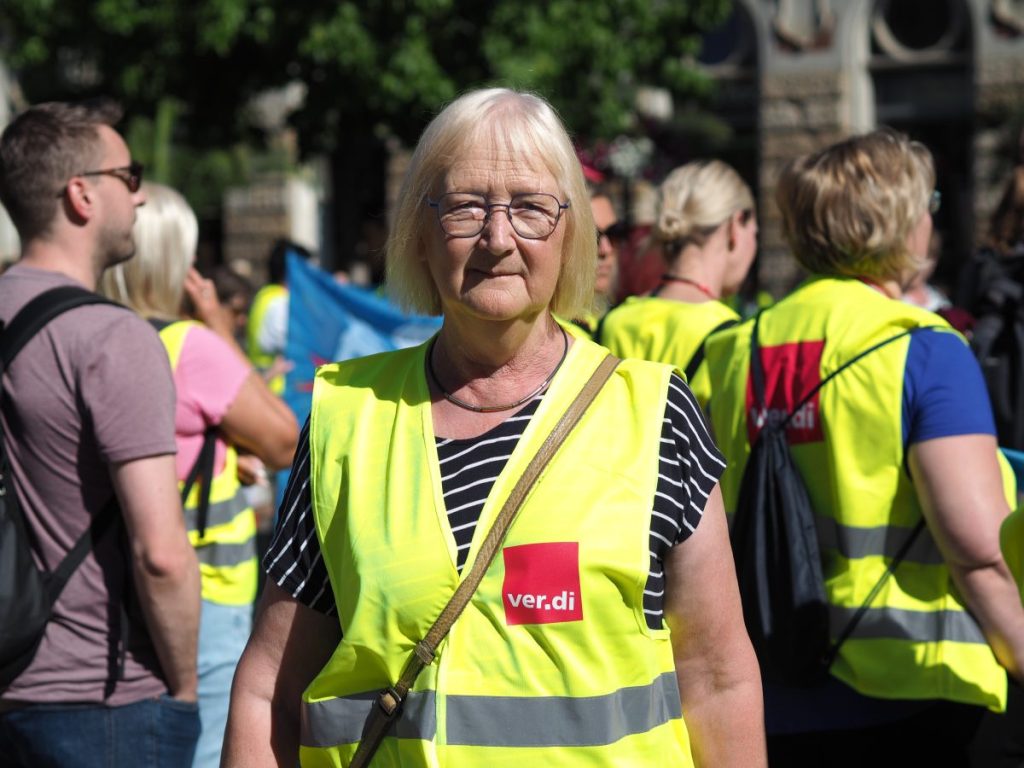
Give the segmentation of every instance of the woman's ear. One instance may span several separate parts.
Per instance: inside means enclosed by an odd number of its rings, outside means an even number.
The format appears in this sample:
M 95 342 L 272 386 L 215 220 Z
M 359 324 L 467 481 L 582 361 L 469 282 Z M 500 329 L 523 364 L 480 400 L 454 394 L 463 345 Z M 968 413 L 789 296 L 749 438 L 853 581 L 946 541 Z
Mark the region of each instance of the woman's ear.
M 742 211 L 737 211 L 730 216 L 728 224 L 727 239 L 727 245 L 730 252 L 735 250 L 739 237 L 742 224 Z

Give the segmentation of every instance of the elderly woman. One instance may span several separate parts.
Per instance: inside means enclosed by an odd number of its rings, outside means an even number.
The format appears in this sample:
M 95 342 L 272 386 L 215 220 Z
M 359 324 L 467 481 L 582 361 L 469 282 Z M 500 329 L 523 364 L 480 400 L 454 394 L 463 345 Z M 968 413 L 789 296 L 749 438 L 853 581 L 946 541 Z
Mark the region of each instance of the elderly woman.
M 211 281 L 203 279 L 193 267 L 199 227 L 194 213 L 180 193 L 160 184 L 144 184 L 147 205 L 138 210 L 135 227 L 136 257 L 104 272 L 100 291 L 132 308 L 156 326 L 170 358 L 177 398 L 175 420 L 178 480 L 183 485 L 194 479 L 184 506 L 189 536 L 198 554 L 202 578 L 202 607 L 198 653 L 199 703 L 202 730 L 193 766 L 214 767 L 219 765 L 233 672 L 250 633 L 258 578 L 255 518 L 238 480 L 240 465 L 256 457 L 272 468 L 287 466 L 294 454 L 298 430 L 293 414 L 279 398 L 273 396 L 234 339 L 234 326 L 229 313 L 220 306 Z M 186 319 L 182 309 L 186 294 L 205 324 Z M 235 449 L 243 449 L 251 455 L 241 458 Z
M 260 617 L 236 677 L 226 748 L 226 766 L 293 765 L 349 765 L 358 751 L 366 717 L 395 703 L 391 692 L 414 652 L 425 666 L 372 762 L 374 766 L 623 765 L 763 765 L 761 695 L 755 659 L 744 630 L 717 481 L 723 467 L 692 396 L 672 368 L 638 361 L 620 363 L 527 496 L 477 590 L 433 658 L 419 651 L 425 635 L 482 554 L 482 541 L 525 468 L 607 353 L 590 341 L 571 338 L 552 316 L 575 317 L 594 294 L 595 229 L 581 172 L 567 134 L 549 105 L 536 96 L 496 89 L 471 92 L 451 104 L 429 125 L 418 144 L 399 197 L 387 262 L 392 291 L 410 309 L 444 314 L 439 335 L 419 347 L 323 367 L 317 375 L 310 416 L 270 552 Z
M 616 355 L 673 364 L 687 374 L 688 383 L 701 405 L 706 406 L 711 394 L 703 358 L 703 345 L 709 335 L 738 321 L 738 315 L 721 300 L 737 292 L 753 262 L 756 251 L 757 224 L 754 213 L 754 202 L 749 187 L 729 165 L 717 160 L 691 162 L 671 172 L 659 187 L 658 211 L 651 239 L 660 244 L 667 268 L 659 284 L 648 296 L 629 298 L 605 317 L 598 340 Z
M 935 176 L 929 150 L 897 133 L 882 129 L 799 159 L 782 173 L 776 195 L 789 245 L 810 276 L 795 292 L 752 321 L 717 334 L 708 344 L 707 355 L 713 392 L 712 421 L 731 466 L 722 483 L 727 511 L 734 511 L 747 456 L 765 418 L 781 418 L 830 373 L 879 342 L 895 338 L 829 381 L 790 423 L 785 432 L 815 511 L 833 640 L 845 635 L 824 685 L 800 690 L 765 685 L 770 761 L 789 766 L 902 765 L 967 765 L 966 746 L 985 711 L 1005 708 L 1008 671 L 1019 680 L 1024 673 L 1024 611 L 999 547 L 999 530 L 1014 494 L 998 457 L 991 412 L 979 368 L 961 336 L 936 315 L 898 300 L 927 253 Z M 764 401 L 751 402 L 751 337 L 756 330 L 763 372 Z M 904 558 L 886 575 L 902 549 Z

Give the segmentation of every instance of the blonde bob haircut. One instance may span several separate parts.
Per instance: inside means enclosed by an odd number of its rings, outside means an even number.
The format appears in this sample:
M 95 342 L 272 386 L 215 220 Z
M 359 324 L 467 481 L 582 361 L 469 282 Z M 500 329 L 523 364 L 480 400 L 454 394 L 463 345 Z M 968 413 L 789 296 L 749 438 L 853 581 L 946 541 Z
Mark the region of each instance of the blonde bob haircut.
M 908 139 L 904 134 L 884 128 L 834 144 L 820 151 L 797 159 L 783 170 L 775 193 L 782 216 L 784 233 L 799 263 L 811 273 L 832 276 L 862 276 L 904 282 L 922 267 L 921 255 L 912 254 L 907 247 L 908 234 L 926 212 L 935 183 L 935 172 L 931 153 L 923 144 Z
M 565 226 L 561 268 L 549 310 L 563 317 L 575 317 L 588 310 L 593 302 L 597 252 L 594 222 L 581 166 L 563 124 L 552 107 L 538 95 L 501 88 L 470 91 L 444 108 L 425 129 L 416 147 L 398 195 L 394 220 L 386 251 L 386 274 L 390 293 L 401 306 L 415 312 L 437 315 L 442 313 L 440 297 L 424 258 L 429 229 L 439 227 L 435 212 L 425 202 L 437 197 L 445 175 L 470 147 L 485 145 L 536 171 L 547 171 L 556 181 L 561 202 L 570 202 L 558 226 Z
M 691 162 L 673 170 L 659 186 L 656 218 L 652 234 L 654 239 L 664 244 L 667 251 L 676 251 L 688 244 L 703 246 L 711 235 L 735 213 L 743 211 L 754 213 L 754 199 L 749 187 L 732 167 L 721 161 L 712 159 Z
M 131 308 L 144 317 L 173 319 L 181 317 L 185 278 L 194 259 L 198 238 L 198 224 L 196 216 L 182 195 L 170 187 L 153 183 L 145 183 L 142 187 L 147 203 L 138 209 L 133 233 L 136 245 L 135 257 L 105 271 L 100 284 L 101 293 Z

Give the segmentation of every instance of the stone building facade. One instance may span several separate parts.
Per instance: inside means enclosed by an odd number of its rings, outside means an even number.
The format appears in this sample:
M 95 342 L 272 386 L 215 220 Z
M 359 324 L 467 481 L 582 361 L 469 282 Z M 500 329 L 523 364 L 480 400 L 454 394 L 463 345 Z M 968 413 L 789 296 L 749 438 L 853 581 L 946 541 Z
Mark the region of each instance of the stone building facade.
M 981 236 L 1005 179 L 1024 112 L 1024 3 L 1020 0 L 737 0 L 734 16 L 705 65 L 716 81 L 728 113 L 756 115 L 756 123 L 735 129 L 756 132 L 756 170 L 761 219 L 760 286 L 779 296 L 802 276 L 784 244 L 773 194 L 779 171 L 788 160 L 852 134 L 889 124 L 928 144 L 935 155 L 944 207 L 936 219 L 936 230 L 943 240 L 939 276 L 949 281 Z

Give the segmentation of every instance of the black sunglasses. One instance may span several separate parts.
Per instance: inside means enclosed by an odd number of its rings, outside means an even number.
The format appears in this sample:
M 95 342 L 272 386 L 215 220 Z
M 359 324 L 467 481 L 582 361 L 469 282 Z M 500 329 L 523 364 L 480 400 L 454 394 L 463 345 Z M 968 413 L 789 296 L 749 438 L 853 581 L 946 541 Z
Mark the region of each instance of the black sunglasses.
M 605 229 L 596 228 L 596 239 L 599 244 L 602 237 L 608 237 L 611 242 L 615 243 L 626 239 L 629 233 L 629 227 L 624 221 L 617 221 Z
M 135 193 L 141 188 L 143 169 L 143 164 L 133 161 L 130 165 L 116 168 L 86 171 L 76 175 L 83 176 L 111 176 L 117 178 L 123 182 L 131 193 Z

